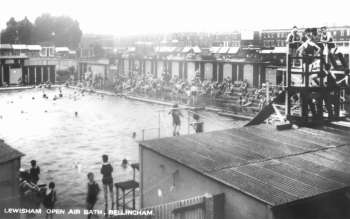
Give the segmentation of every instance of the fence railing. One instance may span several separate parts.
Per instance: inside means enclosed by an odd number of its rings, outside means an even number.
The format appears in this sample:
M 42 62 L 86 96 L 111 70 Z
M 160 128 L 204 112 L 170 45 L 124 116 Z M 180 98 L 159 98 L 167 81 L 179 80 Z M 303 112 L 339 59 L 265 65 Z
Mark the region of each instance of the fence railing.
M 206 197 L 204 194 L 203 196 L 199 196 L 184 200 L 177 201 L 164 204 L 148 208 L 145 208 L 145 210 L 152 210 L 154 214 L 151 219 L 179 219 L 177 218 L 185 219 L 189 218 L 194 219 L 205 219 L 205 201 Z
M 188 199 L 171 202 L 155 206 L 143 208 L 142 210 L 154 212 L 152 216 L 127 216 L 119 217 L 117 218 L 130 219 L 224 219 L 224 194 L 221 194 L 213 196 L 209 194 L 205 194 L 205 195 L 193 197 Z M 216 207 L 214 209 L 214 201 Z M 218 208 L 217 206 L 222 206 Z

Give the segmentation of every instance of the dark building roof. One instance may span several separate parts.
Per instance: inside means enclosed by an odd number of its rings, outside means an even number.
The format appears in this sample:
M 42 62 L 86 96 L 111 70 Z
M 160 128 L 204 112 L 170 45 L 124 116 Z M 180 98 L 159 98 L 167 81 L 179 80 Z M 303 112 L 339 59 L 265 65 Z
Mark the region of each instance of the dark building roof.
M 1 139 L 0 140 L 0 164 L 3 163 L 19 158 L 23 156 L 24 156 L 24 154 L 13 148 L 8 145 Z
M 203 174 L 271 206 L 276 206 L 319 195 L 328 192 L 344 188 L 350 185 L 350 138 L 349 131 L 339 130 L 333 127 L 325 127 L 317 129 L 305 128 L 278 131 L 273 127 L 265 125 L 260 125 L 192 135 L 145 141 L 140 143 L 140 145 L 162 155 Z

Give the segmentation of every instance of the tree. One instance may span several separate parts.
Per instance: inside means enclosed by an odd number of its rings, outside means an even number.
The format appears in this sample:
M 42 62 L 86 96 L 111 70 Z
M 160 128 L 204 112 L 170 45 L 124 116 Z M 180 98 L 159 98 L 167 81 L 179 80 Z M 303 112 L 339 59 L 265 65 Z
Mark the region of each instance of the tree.
M 71 48 L 77 48 L 81 39 L 82 32 L 77 21 L 69 17 L 65 16 L 61 16 L 55 17 L 48 14 L 43 14 L 35 20 L 35 38 L 37 43 L 52 43 L 56 46 L 67 46 Z
M 19 44 L 31 44 L 32 42 L 33 25 L 26 17 L 22 20 L 18 22 L 12 17 L 6 24 L 6 29 L 1 32 L 1 38 L 2 43 L 14 44 L 18 43 Z
M 16 44 L 53 44 L 56 46 L 66 46 L 70 48 L 74 49 L 78 47 L 82 36 L 82 32 L 77 21 L 69 17 L 65 16 L 60 16 L 56 17 L 49 14 L 43 14 L 35 20 L 34 24 L 29 21 L 26 16 L 23 20 L 17 22 L 13 17 L 8 20 L 6 28 L 1 32 L 1 43 Z
M 27 18 L 26 16 L 25 18 L 17 23 L 18 31 L 17 40 L 18 38 L 19 43 L 26 44 L 32 44 L 33 40 L 33 38 L 32 40 L 34 26 L 33 25 Z

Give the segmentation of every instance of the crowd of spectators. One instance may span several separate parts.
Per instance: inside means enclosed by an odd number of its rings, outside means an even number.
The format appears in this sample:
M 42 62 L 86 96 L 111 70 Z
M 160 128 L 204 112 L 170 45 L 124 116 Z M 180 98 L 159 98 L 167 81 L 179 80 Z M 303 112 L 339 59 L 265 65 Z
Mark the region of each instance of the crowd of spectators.
M 114 91 L 117 93 L 138 95 L 165 100 L 174 101 L 196 105 L 201 105 L 204 100 L 223 99 L 242 107 L 255 106 L 261 109 L 266 103 L 266 90 L 263 84 L 261 89 L 251 88 L 246 80 L 240 81 L 232 81 L 231 78 L 226 78 L 221 82 L 200 79 L 200 75 L 197 71 L 195 78 L 191 81 L 184 80 L 176 76 L 171 77 L 169 73 L 164 72 L 160 77 L 155 77 L 154 75 L 150 74 L 141 75 L 136 73 L 123 77 L 114 78 Z
M 199 72 L 198 71 L 192 81 L 185 80 L 175 75 L 171 77 L 170 73 L 164 72 L 159 78 L 149 73 L 141 75 L 136 72 L 132 72 L 127 75 L 119 75 L 113 78 L 113 81 L 104 80 L 100 77 L 88 77 L 80 83 L 80 86 L 87 88 L 98 89 L 106 89 L 104 85 L 109 84 L 109 88 L 118 94 L 134 95 L 166 101 L 170 101 L 193 105 L 216 105 L 216 100 L 229 106 L 236 106 L 241 107 L 241 109 L 248 107 L 256 108 L 258 110 L 262 109 L 268 101 L 266 96 L 266 89 L 265 84 L 262 84 L 261 88 L 252 88 L 246 80 L 240 81 L 234 81 L 230 78 L 226 78 L 221 82 L 206 80 L 201 80 Z M 279 92 L 270 88 L 270 98 L 271 98 Z

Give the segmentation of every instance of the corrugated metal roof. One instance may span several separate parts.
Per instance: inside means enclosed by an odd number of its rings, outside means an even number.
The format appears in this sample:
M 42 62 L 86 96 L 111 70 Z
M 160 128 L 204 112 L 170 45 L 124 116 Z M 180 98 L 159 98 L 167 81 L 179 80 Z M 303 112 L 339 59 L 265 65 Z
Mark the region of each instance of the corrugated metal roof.
M 3 163 L 16 159 L 20 157 L 24 156 L 24 154 L 13 148 L 8 145 L 1 139 L 0 140 L 0 164 Z
M 162 155 L 178 162 L 205 175 L 272 206 L 276 206 L 319 195 L 328 192 L 344 188 L 350 185 L 350 136 L 348 132 L 328 127 L 316 129 L 304 128 L 278 131 L 273 127 L 264 124 L 260 125 L 205 133 L 200 134 L 146 141 L 139 143 L 144 147 L 148 148 Z

